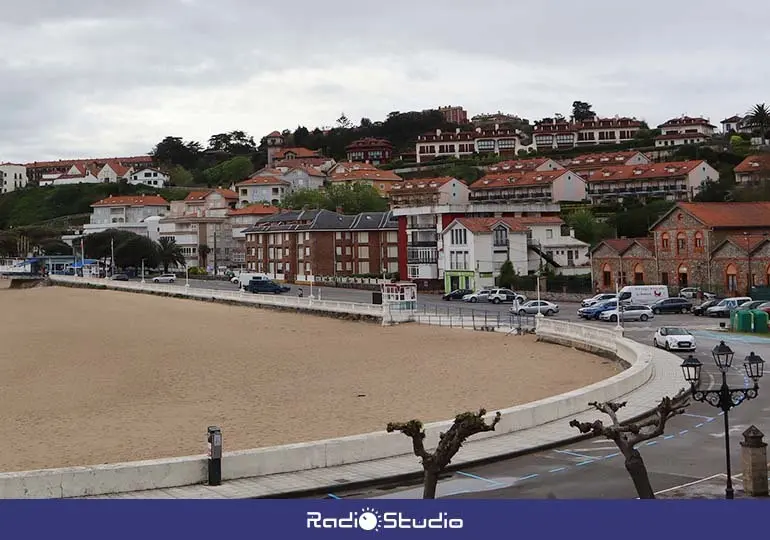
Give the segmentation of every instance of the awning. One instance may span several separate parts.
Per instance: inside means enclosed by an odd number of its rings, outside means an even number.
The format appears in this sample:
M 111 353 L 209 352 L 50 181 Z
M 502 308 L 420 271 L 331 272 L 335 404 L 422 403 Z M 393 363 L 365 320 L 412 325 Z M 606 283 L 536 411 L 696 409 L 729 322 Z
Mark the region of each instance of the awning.
M 84 266 L 88 266 L 98 264 L 98 260 L 86 259 L 84 260 L 78 261 L 72 264 L 71 267 L 74 268 L 81 268 Z

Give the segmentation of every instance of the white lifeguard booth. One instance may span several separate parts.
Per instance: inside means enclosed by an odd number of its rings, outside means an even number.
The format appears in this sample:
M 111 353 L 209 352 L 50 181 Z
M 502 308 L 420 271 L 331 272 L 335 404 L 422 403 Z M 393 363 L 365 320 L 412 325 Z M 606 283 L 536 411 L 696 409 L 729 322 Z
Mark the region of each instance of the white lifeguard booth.
M 409 282 L 398 282 L 394 283 L 383 283 L 382 288 L 383 318 L 383 325 L 389 325 L 412 321 L 416 320 L 416 315 L 417 287 L 415 283 Z

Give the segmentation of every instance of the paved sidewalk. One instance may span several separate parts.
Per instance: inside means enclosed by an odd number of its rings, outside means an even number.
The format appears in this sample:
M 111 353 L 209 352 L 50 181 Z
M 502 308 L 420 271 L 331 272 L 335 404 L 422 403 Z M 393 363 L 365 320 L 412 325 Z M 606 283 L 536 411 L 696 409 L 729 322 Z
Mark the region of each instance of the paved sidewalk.
M 216 487 L 198 485 L 106 495 L 84 498 L 187 499 L 235 499 L 281 497 L 292 493 L 332 491 L 348 488 L 357 483 L 371 483 L 423 472 L 418 458 L 411 453 L 400 456 L 340 466 L 227 481 Z M 578 415 L 528 429 L 477 441 L 471 440 L 465 444 L 453 461 L 453 467 L 466 466 L 476 462 L 518 454 L 525 454 L 550 446 L 556 446 L 578 437 L 578 431 L 567 424 L 573 417 L 581 421 L 592 421 L 598 418 L 609 420 L 603 415 L 591 409 Z M 628 402 L 627 406 L 619 411 L 620 420 L 626 420 L 642 415 L 653 409 L 663 396 L 675 396 L 684 385 L 681 376 L 678 357 L 671 355 L 663 355 L 658 359 L 653 358 L 653 375 L 648 383 L 619 399 Z M 408 452 L 412 445 L 404 436 L 404 451 Z

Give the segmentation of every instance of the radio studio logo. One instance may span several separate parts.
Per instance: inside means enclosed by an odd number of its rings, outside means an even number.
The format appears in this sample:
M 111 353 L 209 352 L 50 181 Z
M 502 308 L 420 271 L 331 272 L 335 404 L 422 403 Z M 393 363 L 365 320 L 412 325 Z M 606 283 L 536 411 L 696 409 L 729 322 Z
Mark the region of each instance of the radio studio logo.
M 355 529 L 378 532 L 387 529 L 462 529 L 464 525 L 462 518 L 450 518 L 447 513 L 441 512 L 433 516 L 415 518 L 407 515 L 402 512 L 386 512 L 382 513 L 372 507 L 365 507 L 359 512 L 351 512 L 342 517 L 328 517 L 319 512 L 307 512 L 307 529 Z

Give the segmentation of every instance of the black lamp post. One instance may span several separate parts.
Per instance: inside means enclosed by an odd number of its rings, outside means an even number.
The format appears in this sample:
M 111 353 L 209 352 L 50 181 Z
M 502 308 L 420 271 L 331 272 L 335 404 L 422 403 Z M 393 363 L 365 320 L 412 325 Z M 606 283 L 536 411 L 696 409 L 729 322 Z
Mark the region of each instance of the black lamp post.
M 708 390 L 699 389 L 702 363 L 691 354 L 681 365 L 685 380 L 690 383 L 693 399 L 697 401 L 706 403 L 723 411 L 726 460 L 726 499 L 734 499 L 734 493 L 732 484 L 729 436 L 729 425 L 728 414 L 729 410 L 745 401 L 757 397 L 759 389 L 758 381 L 763 375 L 764 360 L 752 352 L 745 358 L 744 365 L 747 376 L 754 381 L 754 386 L 750 388 L 730 388 L 727 383 L 727 373 L 730 369 L 734 353 L 724 342 L 720 342 L 712 351 L 713 358 L 722 375 L 722 383 L 720 389 Z

